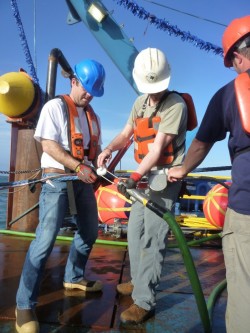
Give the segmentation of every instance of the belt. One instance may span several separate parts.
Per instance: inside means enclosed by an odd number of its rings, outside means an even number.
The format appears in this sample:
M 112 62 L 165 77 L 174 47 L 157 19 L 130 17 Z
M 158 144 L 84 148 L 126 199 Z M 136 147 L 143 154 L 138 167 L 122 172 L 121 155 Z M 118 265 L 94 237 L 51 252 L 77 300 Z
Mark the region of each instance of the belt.
M 54 173 L 65 174 L 65 170 L 57 168 L 44 168 L 43 171 L 43 173 Z
M 167 175 L 168 173 L 168 168 L 154 169 L 156 168 L 152 169 L 148 172 L 151 174 L 156 175 L 160 175 L 162 174 Z

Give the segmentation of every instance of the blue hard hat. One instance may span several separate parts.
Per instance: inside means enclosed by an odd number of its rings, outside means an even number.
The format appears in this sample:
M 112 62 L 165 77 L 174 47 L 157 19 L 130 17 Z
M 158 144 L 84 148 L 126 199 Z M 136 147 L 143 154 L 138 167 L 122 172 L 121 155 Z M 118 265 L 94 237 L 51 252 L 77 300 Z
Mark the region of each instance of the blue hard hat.
M 93 96 L 98 97 L 102 96 L 104 92 L 105 71 L 102 65 L 98 62 L 94 60 L 88 59 L 86 59 L 76 65 L 75 66 L 74 71 L 75 69 L 75 75 L 87 92 Z

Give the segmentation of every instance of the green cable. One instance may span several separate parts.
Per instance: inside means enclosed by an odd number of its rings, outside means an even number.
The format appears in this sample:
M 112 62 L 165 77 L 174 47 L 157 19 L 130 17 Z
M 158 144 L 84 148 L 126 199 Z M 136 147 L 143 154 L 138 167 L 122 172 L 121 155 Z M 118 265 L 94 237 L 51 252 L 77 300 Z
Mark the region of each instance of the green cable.
M 35 238 L 35 233 L 30 233 L 18 231 L 6 230 L 2 229 L 4 230 L 0 230 L 0 234 L 7 234 L 11 235 L 22 236 L 26 237 Z M 108 240 L 97 239 L 96 242 L 98 244 L 110 245 L 123 246 L 127 246 L 127 242 L 116 241 L 112 241 Z M 74 237 L 70 236 L 59 236 L 61 235 L 57 236 L 56 240 L 63 241 L 72 241 Z
M 224 279 L 213 289 L 208 299 L 207 304 L 208 311 L 210 320 L 212 319 L 212 312 L 216 301 L 218 297 L 221 293 L 226 287 L 227 286 L 227 282 L 226 279 Z
M 205 242 L 222 237 L 220 232 L 219 234 L 213 235 L 196 240 L 187 242 L 188 247 L 189 246 L 193 246 L 198 245 L 204 242 Z M 0 234 L 7 234 L 34 238 L 35 237 L 35 233 L 22 232 L 5 229 L 1 230 L 0 228 Z M 113 241 L 101 239 L 97 239 L 96 242 L 98 244 L 116 245 L 119 246 L 128 246 L 128 242 L 124 241 Z M 73 240 L 73 236 L 57 236 L 56 240 L 71 241 Z M 170 248 L 179 248 L 178 244 L 168 244 L 167 247 Z
M 165 220 L 168 224 L 175 236 L 181 252 L 184 262 L 194 294 L 199 312 L 204 329 L 205 333 L 211 333 L 211 325 L 207 307 L 204 295 L 201 286 L 199 278 L 195 267 L 194 262 L 183 233 L 179 225 L 176 221 L 174 217 L 168 209 L 166 213 L 165 211 L 166 209 L 157 204 L 153 202 L 140 192 L 136 190 L 132 189 L 127 190 L 127 191 L 133 199 L 140 202 L 149 209 Z
M 176 238 L 184 261 L 189 278 L 194 294 L 200 315 L 204 328 L 205 332 L 207 333 L 211 332 L 211 327 L 210 320 L 207 307 L 196 268 L 195 267 L 193 259 L 188 246 L 186 240 L 180 227 L 170 212 L 166 212 L 163 216 L 163 219 L 168 223 Z
M 220 238 L 221 238 L 221 233 L 219 233 L 209 236 L 187 242 L 187 245 L 190 246 L 195 246 L 205 242 Z M 176 248 L 180 246 L 177 244 L 170 244 L 169 243 L 168 248 Z

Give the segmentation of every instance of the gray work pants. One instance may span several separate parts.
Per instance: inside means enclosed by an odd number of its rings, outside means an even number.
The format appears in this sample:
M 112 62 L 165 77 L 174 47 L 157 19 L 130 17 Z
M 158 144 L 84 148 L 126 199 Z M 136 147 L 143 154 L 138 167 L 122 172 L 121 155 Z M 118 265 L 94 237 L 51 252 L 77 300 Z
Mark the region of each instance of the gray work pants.
M 227 333 L 245 333 L 250 332 L 250 216 L 246 215 L 240 214 L 229 208 L 228 207 L 226 214 L 225 223 L 223 229 L 223 236 L 222 240 L 224 257 L 226 269 L 227 288 L 228 296 L 226 312 L 226 325 Z
M 130 266 L 131 280 L 134 286 L 132 297 L 135 304 L 147 310 L 151 310 L 155 307 L 156 299 L 156 289 L 159 283 L 166 250 L 169 227 L 166 221 L 144 206 L 140 203 L 136 201 L 132 206 L 128 223 L 128 246 L 130 262 Z M 175 202 L 177 200 L 181 185 L 179 181 L 174 183 L 168 183 L 167 188 L 162 191 L 158 192 L 147 190 L 145 192 L 150 198 L 154 202 L 166 209 L 172 210 Z

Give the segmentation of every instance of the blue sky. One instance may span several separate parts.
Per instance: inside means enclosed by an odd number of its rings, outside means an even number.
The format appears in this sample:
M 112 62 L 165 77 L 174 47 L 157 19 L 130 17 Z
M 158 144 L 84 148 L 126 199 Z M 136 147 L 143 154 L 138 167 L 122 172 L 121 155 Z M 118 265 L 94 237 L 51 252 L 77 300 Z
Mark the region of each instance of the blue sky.
M 105 95 L 101 98 L 96 98 L 92 101 L 92 105 L 101 118 L 103 135 L 103 146 L 107 145 L 112 138 L 122 129 L 128 117 L 132 105 L 137 95 L 130 85 L 124 78 L 105 52 L 82 22 L 71 26 L 67 24 L 68 7 L 65 0 L 17 0 L 18 6 L 31 55 L 35 65 L 40 86 L 44 91 L 46 87 L 48 58 L 52 48 L 59 48 L 62 52 L 72 67 L 84 58 L 93 58 L 102 63 L 106 70 Z M 180 37 L 172 36 L 134 15 L 128 10 L 113 0 L 103 0 L 104 4 L 108 9 L 117 23 L 124 25 L 124 33 L 133 40 L 134 45 L 139 51 L 148 47 L 156 47 L 165 52 L 171 66 L 172 74 L 169 89 L 190 93 L 193 97 L 196 106 L 199 123 L 202 118 L 209 100 L 218 89 L 236 76 L 235 72 L 224 67 L 222 57 L 211 52 L 201 50 L 191 43 L 182 41 Z M 199 0 L 157 0 L 153 1 L 145 0 L 136 0 L 137 4 L 158 18 L 167 20 L 171 25 L 176 25 L 180 30 L 188 32 L 204 41 L 221 47 L 221 37 L 226 25 L 235 18 L 250 14 L 250 4 L 249 0 L 236 1 L 220 0 L 203 1 Z M 0 1 L 0 38 L 1 42 L 0 75 L 24 68 L 29 74 L 29 69 L 20 40 L 19 33 L 13 14 L 10 0 Z M 6 123 L 6 117 L 0 114 L 0 143 L 1 147 L 0 170 L 9 170 L 10 135 L 10 124 Z M 230 165 L 226 140 L 215 145 L 201 166 L 206 167 Z M 133 153 L 131 148 L 122 160 L 120 167 L 124 169 L 133 169 L 137 166 L 133 159 Z M 69 81 L 61 76 L 59 69 L 57 80 L 57 94 L 69 92 Z M 194 134 L 188 133 L 188 145 Z

